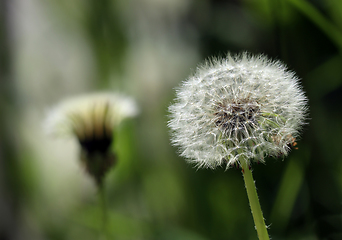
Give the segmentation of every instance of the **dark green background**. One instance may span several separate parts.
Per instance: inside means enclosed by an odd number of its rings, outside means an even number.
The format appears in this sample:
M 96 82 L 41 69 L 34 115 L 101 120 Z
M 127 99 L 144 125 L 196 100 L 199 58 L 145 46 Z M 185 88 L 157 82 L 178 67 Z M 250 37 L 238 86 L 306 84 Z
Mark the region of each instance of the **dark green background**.
M 342 187 L 341 128 L 342 112 L 342 1 L 336 0 L 218 0 L 212 1 L 132 0 L 126 1 L 94 0 L 80 1 L 58 0 L 1 0 L 0 6 L 0 239 L 98 239 L 101 219 L 95 187 L 78 164 L 77 149 L 68 147 L 74 140 L 55 140 L 45 136 L 42 127 L 46 109 L 64 98 L 83 93 L 103 90 L 124 92 L 137 99 L 141 111 L 138 117 L 122 123 L 115 133 L 115 149 L 119 156 L 119 164 L 106 176 L 110 239 L 154 239 L 159 240 L 188 239 L 196 240 L 213 239 L 257 239 L 240 169 L 197 170 L 177 155 L 177 149 L 171 146 L 167 126 L 167 108 L 172 102 L 175 87 L 195 70 L 197 64 L 212 56 L 225 56 L 227 52 L 237 53 L 243 51 L 262 53 L 282 61 L 301 78 L 301 82 L 309 100 L 309 118 L 303 130 L 302 138 L 297 140 L 299 150 L 293 150 L 286 159 L 267 159 L 265 165 L 252 165 L 261 204 L 272 240 L 288 239 L 295 240 L 342 239 L 341 191 Z M 74 168 L 67 170 L 69 161 Z

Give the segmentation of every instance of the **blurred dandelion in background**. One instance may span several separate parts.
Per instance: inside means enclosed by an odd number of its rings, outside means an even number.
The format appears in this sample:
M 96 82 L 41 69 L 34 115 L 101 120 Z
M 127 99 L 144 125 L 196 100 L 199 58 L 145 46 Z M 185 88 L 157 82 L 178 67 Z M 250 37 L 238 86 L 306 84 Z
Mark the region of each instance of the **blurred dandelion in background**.
M 45 129 L 49 134 L 57 136 L 72 136 L 76 137 L 80 146 L 80 159 L 89 175 L 93 177 L 98 188 L 102 219 L 102 225 L 100 229 L 100 237 L 106 240 L 108 235 L 107 222 L 108 211 L 106 201 L 104 182 L 105 174 L 116 164 L 117 157 L 112 148 L 114 132 L 122 120 L 137 115 L 138 109 L 134 100 L 124 95 L 112 93 L 98 93 L 86 95 L 63 101 L 53 109 L 50 112 L 45 121 Z

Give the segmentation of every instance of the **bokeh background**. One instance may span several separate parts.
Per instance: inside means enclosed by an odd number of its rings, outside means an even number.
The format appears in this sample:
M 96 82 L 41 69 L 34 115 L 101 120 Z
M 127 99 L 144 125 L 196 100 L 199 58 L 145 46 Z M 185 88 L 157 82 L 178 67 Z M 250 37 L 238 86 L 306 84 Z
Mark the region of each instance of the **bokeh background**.
M 56 139 L 45 135 L 42 125 L 49 109 L 63 99 L 81 94 L 100 91 L 122 92 L 135 98 L 140 108 L 140 116 L 122 123 L 115 133 L 115 150 L 120 158 L 118 164 L 106 177 L 106 186 L 110 239 L 129 240 L 148 239 L 163 240 L 186 239 L 190 240 L 257 239 L 241 172 L 237 169 L 197 170 L 177 155 L 177 149 L 171 146 L 167 126 L 167 108 L 172 102 L 175 87 L 196 69 L 197 65 L 210 56 L 225 56 L 228 52 L 237 53 L 243 51 L 262 53 L 282 61 L 299 76 L 309 99 L 310 113 L 308 123 L 304 128 L 302 138 L 298 139 L 298 150 L 293 150 L 286 159 L 267 159 L 266 164 L 253 165 L 253 172 L 269 233 L 273 240 L 289 239 L 294 240 L 342 239 L 341 191 L 342 187 L 342 111 L 342 0 L 106 0 L 0 0 L 0 239 L 54 239 L 98 239 L 101 219 L 96 187 L 80 165 L 76 140 L 72 138 Z

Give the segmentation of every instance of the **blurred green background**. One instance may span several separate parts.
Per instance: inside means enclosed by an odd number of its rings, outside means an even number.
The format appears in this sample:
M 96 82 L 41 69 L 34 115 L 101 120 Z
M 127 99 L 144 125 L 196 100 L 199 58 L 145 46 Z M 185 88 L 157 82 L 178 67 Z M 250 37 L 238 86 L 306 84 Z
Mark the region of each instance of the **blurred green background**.
M 47 110 L 64 98 L 95 91 L 123 92 L 134 97 L 140 108 L 140 114 L 137 118 L 123 122 L 115 134 L 115 148 L 119 156 L 119 163 L 106 177 L 110 239 L 128 240 L 147 239 L 163 240 L 184 239 L 192 240 L 257 239 L 241 172 L 237 169 L 197 170 L 177 155 L 177 149 L 171 146 L 167 126 L 167 108 L 172 102 L 175 87 L 196 69 L 196 65 L 211 56 L 225 56 L 227 52 L 237 53 L 246 50 L 253 53 L 263 53 L 273 58 L 281 60 L 302 79 L 302 83 L 309 99 L 310 119 L 304 128 L 302 138 L 298 140 L 298 150 L 293 150 L 286 159 L 267 159 L 266 164 L 253 165 L 253 172 L 269 233 L 273 240 L 289 239 L 293 240 L 342 239 L 342 156 L 341 152 L 342 118 L 342 0 L 83 0 L 1 0 L 0 8 L 0 239 L 54 239 L 99 239 L 100 217 L 96 186 L 85 173 L 78 160 L 78 147 L 75 139 L 53 139 L 44 133 L 42 126 Z

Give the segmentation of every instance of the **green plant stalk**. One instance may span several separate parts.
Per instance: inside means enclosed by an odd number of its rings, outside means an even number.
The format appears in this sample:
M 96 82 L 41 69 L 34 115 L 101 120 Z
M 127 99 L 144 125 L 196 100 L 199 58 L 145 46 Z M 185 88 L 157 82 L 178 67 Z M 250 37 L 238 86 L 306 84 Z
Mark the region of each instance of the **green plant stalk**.
M 242 171 L 244 179 L 246 189 L 253 218 L 257 232 L 259 240 L 269 240 L 269 237 L 265 223 L 262 212 L 257 193 L 254 181 L 251 170 L 250 170 L 246 160 L 242 160 L 241 163 Z
M 338 28 L 328 20 L 314 7 L 310 3 L 310 2 L 303 0 L 288 0 L 289 3 L 305 15 L 321 29 L 336 45 L 342 53 L 342 34 Z
M 105 190 L 104 183 L 102 183 L 98 185 L 98 189 L 99 199 L 101 211 L 101 218 L 100 235 L 100 240 L 107 240 L 107 207 L 105 194 Z
M 294 204 L 298 195 L 298 193 L 303 182 L 304 174 L 304 167 L 298 159 L 292 159 L 288 163 L 285 171 L 279 189 L 273 208 L 271 212 L 270 219 L 272 221 L 277 218 L 277 225 L 274 226 L 274 229 L 281 232 L 285 229 L 289 222 L 291 214 L 292 213 Z

